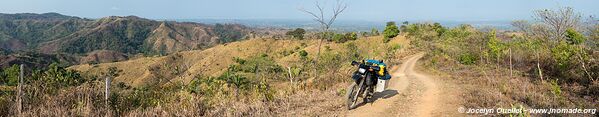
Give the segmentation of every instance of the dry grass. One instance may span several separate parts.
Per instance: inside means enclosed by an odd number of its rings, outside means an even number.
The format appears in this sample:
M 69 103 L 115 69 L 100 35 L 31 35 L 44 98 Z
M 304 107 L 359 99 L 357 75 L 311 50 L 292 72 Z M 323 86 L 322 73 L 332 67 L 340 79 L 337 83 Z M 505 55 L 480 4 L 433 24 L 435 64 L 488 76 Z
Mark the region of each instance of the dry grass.
M 79 65 L 68 68 L 80 71 L 87 76 L 99 76 L 109 68 L 114 67 L 123 71 L 113 81 L 112 86 L 119 85 L 122 81 L 126 86 L 130 86 L 134 89 L 126 89 L 116 88 L 112 90 L 120 96 L 119 100 L 127 100 L 138 88 L 151 87 L 163 88 L 159 99 L 149 98 L 152 105 L 147 107 L 143 106 L 125 109 L 120 112 L 114 107 L 107 109 L 103 100 L 103 84 L 99 81 L 91 81 L 79 86 L 65 88 L 54 94 L 48 94 L 38 93 L 42 101 L 30 102 L 22 115 L 31 116 L 102 116 L 110 110 L 112 114 L 122 116 L 343 116 L 346 111 L 344 107 L 343 90 L 348 86 L 349 74 L 353 68 L 349 66 L 350 61 L 333 71 L 318 72 L 321 78 L 307 78 L 313 80 L 296 80 L 293 86 L 288 80 L 282 80 L 266 79 L 274 93 L 274 98 L 269 100 L 261 99 L 253 99 L 261 96 L 247 95 L 237 97 L 231 93 L 235 89 L 228 89 L 217 95 L 211 97 L 192 93 L 182 89 L 171 91 L 167 88 L 179 85 L 184 86 L 197 75 L 220 76 L 233 62 L 233 57 L 247 58 L 265 53 L 279 65 L 285 68 L 289 66 L 297 66 L 302 63 L 297 51 L 304 50 L 309 53 L 308 58 L 316 58 L 318 40 L 286 40 L 264 39 L 251 39 L 245 41 L 235 42 L 224 45 L 220 45 L 204 50 L 186 51 L 160 57 L 144 57 L 131 60 L 111 63 L 105 63 L 93 65 Z M 382 43 L 382 36 L 362 38 L 348 43 L 355 43 L 363 57 L 383 59 L 389 46 L 399 44 L 403 47 L 409 43 L 404 37 L 398 37 L 387 43 Z M 322 52 L 335 53 L 340 57 L 346 49 L 346 43 L 339 43 L 325 42 L 322 46 Z M 392 65 L 397 64 L 399 59 L 389 58 L 386 62 Z M 407 52 L 403 49 L 395 53 L 397 58 L 405 54 L 398 54 Z M 35 92 L 40 89 L 31 89 Z
M 264 53 L 266 53 L 274 59 L 279 64 L 285 67 L 300 60 L 299 55 L 295 53 L 286 56 L 278 54 L 284 51 L 305 50 L 310 54 L 307 56 L 313 59 L 318 51 L 318 40 L 285 40 L 263 39 L 251 39 L 245 41 L 235 42 L 223 45 L 216 46 L 205 50 L 186 51 L 173 54 L 168 56 L 140 58 L 132 60 L 112 63 L 106 63 L 94 65 L 85 64 L 70 67 L 70 69 L 78 70 L 91 75 L 97 75 L 111 67 L 116 67 L 124 71 L 120 76 L 115 78 L 113 82 L 123 82 L 133 86 L 142 86 L 157 80 L 167 80 L 171 82 L 181 81 L 185 82 L 189 82 L 195 75 L 200 74 L 212 76 L 217 76 L 223 73 L 229 65 L 234 64 L 233 57 L 246 58 Z M 385 46 L 395 44 L 408 45 L 404 37 L 398 37 L 387 44 L 382 43 L 382 37 L 378 36 L 376 37 L 369 37 L 365 39 L 359 39 L 355 41 L 358 48 L 365 51 L 359 53 L 368 53 L 367 57 L 371 58 L 382 59 L 386 50 Z M 327 47 L 334 51 L 343 51 L 344 45 L 342 44 L 326 42 L 322 46 L 322 52 Z M 177 69 L 182 73 L 173 75 L 169 74 Z
M 492 65 L 473 65 L 469 66 L 460 64 L 454 60 L 441 56 L 436 56 L 428 55 L 422 59 L 430 62 L 423 62 L 426 69 L 439 75 L 447 78 L 448 81 L 455 82 L 460 85 L 462 92 L 463 90 L 462 99 L 466 108 L 511 108 L 521 105 L 527 108 L 596 108 L 599 106 L 596 99 L 594 103 L 585 102 L 586 99 L 581 98 L 572 92 L 568 91 L 568 87 L 562 88 L 563 95 L 557 95 L 553 94 L 549 81 L 545 80 L 540 80 L 537 78 L 529 76 L 525 76 L 526 72 L 516 70 L 511 78 L 509 68 L 499 67 Z

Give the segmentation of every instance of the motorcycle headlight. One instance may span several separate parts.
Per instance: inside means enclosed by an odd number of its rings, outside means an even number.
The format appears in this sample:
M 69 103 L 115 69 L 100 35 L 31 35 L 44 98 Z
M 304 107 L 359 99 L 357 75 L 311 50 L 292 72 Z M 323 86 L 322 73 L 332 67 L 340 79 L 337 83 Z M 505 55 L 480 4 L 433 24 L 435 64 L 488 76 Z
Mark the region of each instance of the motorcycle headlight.
M 359 70 L 359 74 L 360 73 L 364 74 L 366 71 L 367 70 L 363 68 L 359 68 L 358 72 Z

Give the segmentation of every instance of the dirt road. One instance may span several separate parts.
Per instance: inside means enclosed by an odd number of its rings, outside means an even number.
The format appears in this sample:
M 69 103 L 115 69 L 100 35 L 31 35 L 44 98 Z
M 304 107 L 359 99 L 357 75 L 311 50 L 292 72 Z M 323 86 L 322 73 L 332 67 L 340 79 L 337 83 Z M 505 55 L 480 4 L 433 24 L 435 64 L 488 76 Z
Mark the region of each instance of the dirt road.
M 375 102 L 359 105 L 355 110 L 350 110 L 347 116 L 365 117 L 396 116 L 415 116 L 419 117 L 436 116 L 456 116 L 459 114 L 456 109 L 460 106 L 455 101 L 458 96 L 450 87 L 453 87 L 451 83 L 447 83 L 440 80 L 439 78 L 416 71 L 415 68 L 419 59 L 425 55 L 421 53 L 409 57 L 402 61 L 403 64 L 392 74 L 393 78 L 389 81 L 389 85 L 385 91 L 377 93 L 375 93 Z

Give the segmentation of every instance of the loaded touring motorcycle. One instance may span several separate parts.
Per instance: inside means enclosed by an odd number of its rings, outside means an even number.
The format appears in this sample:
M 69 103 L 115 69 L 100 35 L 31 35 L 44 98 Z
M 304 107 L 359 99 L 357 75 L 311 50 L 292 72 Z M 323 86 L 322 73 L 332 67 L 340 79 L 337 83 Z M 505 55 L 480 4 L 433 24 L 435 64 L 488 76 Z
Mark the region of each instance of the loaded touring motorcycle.
M 358 98 L 361 97 L 363 98 L 363 103 L 368 103 L 373 101 L 373 97 L 374 91 L 377 85 L 378 79 L 385 80 L 389 80 L 391 77 L 385 68 L 386 66 L 382 60 L 369 60 L 365 61 L 363 60 L 360 62 L 352 61 L 352 66 L 356 66 L 359 68 L 352 74 L 352 78 L 355 82 L 347 88 L 347 106 L 349 110 L 353 109 L 357 106 Z

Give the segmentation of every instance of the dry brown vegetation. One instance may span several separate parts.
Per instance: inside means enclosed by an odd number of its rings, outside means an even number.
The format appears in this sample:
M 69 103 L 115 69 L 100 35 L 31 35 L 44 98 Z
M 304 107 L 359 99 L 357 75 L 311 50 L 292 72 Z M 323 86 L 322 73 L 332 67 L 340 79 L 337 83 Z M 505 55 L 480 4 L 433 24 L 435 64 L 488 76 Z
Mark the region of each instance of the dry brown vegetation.
M 599 75 L 597 58 L 599 58 L 596 47 L 597 39 L 591 35 L 599 32 L 586 32 L 590 35 L 577 34 L 575 27 L 559 27 L 561 31 L 556 31 L 550 25 L 540 24 L 523 24 L 527 22 L 518 21 L 514 24 L 522 30 L 518 32 L 509 32 L 490 30 L 478 30 L 468 25 L 464 25 L 453 28 L 446 28 L 436 24 L 407 24 L 402 26 L 402 30 L 413 43 L 415 49 L 429 52 L 423 59 L 423 65 L 428 69 L 435 72 L 441 76 L 446 77 L 448 81 L 456 82 L 462 86 L 459 90 L 463 90 L 464 106 L 469 108 L 576 108 L 595 109 L 599 107 L 597 88 L 599 83 L 596 79 Z M 588 25 L 598 25 L 596 24 L 584 24 Z M 587 114 L 581 116 L 591 116 Z
M 344 115 L 345 110 L 342 97 L 350 79 L 348 74 L 352 71 L 348 61 L 364 58 L 384 59 L 391 64 L 397 64 L 397 53 L 403 53 L 401 48 L 407 43 L 404 37 L 398 37 L 387 43 L 383 43 L 382 36 L 366 37 L 343 43 L 324 42 L 319 62 L 313 61 L 317 52 L 318 40 L 307 39 L 299 40 L 253 39 L 216 46 L 205 50 L 186 51 L 159 57 L 148 57 L 113 63 L 87 64 L 74 66 L 67 68 L 79 71 L 85 80 L 83 84 L 56 89 L 40 89 L 44 84 L 29 84 L 25 89 L 30 95 L 25 101 L 24 115 L 35 116 L 99 116 L 109 112 L 114 115 L 127 116 L 273 116 L 283 116 L 302 115 L 307 116 Z M 103 82 L 105 77 L 114 77 L 111 86 L 110 108 L 106 108 L 103 96 Z M 2 100 L 3 108 L 15 108 L 13 91 Z M 1 112 L 10 115 L 16 114 L 16 110 Z M 300 51 L 305 51 L 308 55 L 303 58 Z M 291 71 L 292 78 L 288 77 Z

